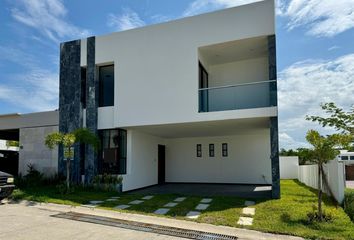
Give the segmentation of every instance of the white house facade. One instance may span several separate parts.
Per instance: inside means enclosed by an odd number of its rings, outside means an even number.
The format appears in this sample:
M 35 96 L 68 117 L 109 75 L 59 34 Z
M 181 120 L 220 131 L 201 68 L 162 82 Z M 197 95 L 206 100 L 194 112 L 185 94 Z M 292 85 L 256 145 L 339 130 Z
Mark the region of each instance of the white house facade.
M 275 12 L 274 0 L 265 0 L 259 2 L 168 22 L 120 32 L 62 43 L 60 49 L 59 131 L 68 132 L 84 126 L 101 138 L 101 148 L 97 153 L 89 146 L 75 145 L 75 156 L 72 166 L 73 180 L 90 182 L 96 174 L 117 174 L 123 176 L 123 192 L 166 182 L 177 183 L 207 183 L 271 185 L 273 198 L 280 197 L 278 143 L 278 123 L 276 57 Z M 62 149 L 59 149 L 58 172 L 65 174 L 65 163 Z

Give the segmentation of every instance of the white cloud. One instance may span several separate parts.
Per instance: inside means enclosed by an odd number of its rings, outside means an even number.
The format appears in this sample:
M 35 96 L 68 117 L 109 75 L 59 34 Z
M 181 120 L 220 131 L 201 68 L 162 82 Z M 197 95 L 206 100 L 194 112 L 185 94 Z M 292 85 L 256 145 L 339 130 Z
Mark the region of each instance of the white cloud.
M 286 133 L 282 132 L 283 133 L 279 133 L 279 143 L 280 141 L 281 145 L 285 147 L 285 149 L 296 149 L 300 147 L 310 147 L 308 146 L 310 145 L 305 142 L 300 142 L 295 140 L 290 136 Z
M 108 26 L 112 27 L 119 31 L 131 29 L 144 26 L 146 24 L 139 16 L 136 12 L 128 8 L 124 8 L 126 9 L 123 9 L 123 14 L 119 15 L 112 14 L 112 13 L 108 15 Z
M 13 18 L 19 22 L 35 29 L 48 38 L 56 42 L 68 39 L 65 38 L 82 38 L 91 34 L 89 30 L 80 28 L 72 24 L 65 19 L 67 14 L 67 10 L 61 0 L 18 0 L 16 6 L 11 9 L 11 14 Z
M 11 103 L 20 108 L 30 111 L 37 111 L 52 110 L 58 108 L 59 80 L 59 76 L 58 72 L 43 68 L 37 66 L 41 66 L 35 59 L 35 57 L 18 49 L 8 47 L 0 46 L 0 60 L 6 60 L 8 65 L 10 60 L 14 64 L 19 65 L 20 73 L 3 74 L 2 77 L 8 80 L 0 82 L 0 100 Z
M 27 109 L 31 111 L 36 111 L 53 110 L 58 108 L 58 100 L 59 88 L 58 84 L 59 80 L 58 74 L 46 70 L 40 69 L 34 69 L 21 74 L 16 74 L 11 77 L 11 84 L 0 84 L 0 100 L 6 101 L 11 103 L 24 109 Z
M 278 91 L 279 101 L 279 132 L 287 134 L 300 144 L 304 141 L 306 131 L 312 128 L 319 130 L 324 134 L 334 132 L 330 128 L 324 129 L 317 124 L 305 120 L 306 115 L 320 115 L 324 113 L 319 106 L 321 103 L 330 102 L 334 102 L 341 107 L 348 108 L 354 103 L 354 80 L 352 76 L 354 76 L 354 54 L 348 54 L 333 60 L 328 61 L 320 60 L 310 60 L 296 63 L 283 70 L 279 75 L 278 81 L 279 93 Z M 287 142 L 281 142 L 281 146 L 286 147 Z
M 233 7 L 242 5 L 259 1 L 262 1 L 260 0 L 196 0 L 191 3 L 183 13 L 182 15 L 183 17 L 190 16 L 214 10 L 225 8 Z
M 354 4 L 353 0 L 289 0 L 291 1 L 278 0 L 278 6 L 277 11 L 278 15 L 289 18 L 289 22 L 286 27 L 290 30 L 304 25 L 307 29 L 307 34 L 320 37 L 331 37 L 350 29 L 354 27 Z
M 328 51 L 332 51 L 335 50 L 340 49 L 340 47 L 336 45 L 333 46 L 329 48 L 328 47 Z

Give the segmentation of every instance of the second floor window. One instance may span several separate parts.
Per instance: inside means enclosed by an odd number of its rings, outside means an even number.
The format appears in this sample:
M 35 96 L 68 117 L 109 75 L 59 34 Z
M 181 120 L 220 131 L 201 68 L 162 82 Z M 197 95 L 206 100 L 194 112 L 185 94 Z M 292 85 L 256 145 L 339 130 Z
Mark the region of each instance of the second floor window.
M 114 106 L 114 65 L 110 65 L 108 66 L 103 66 L 99 67 L 99 107 L 112 106 Z

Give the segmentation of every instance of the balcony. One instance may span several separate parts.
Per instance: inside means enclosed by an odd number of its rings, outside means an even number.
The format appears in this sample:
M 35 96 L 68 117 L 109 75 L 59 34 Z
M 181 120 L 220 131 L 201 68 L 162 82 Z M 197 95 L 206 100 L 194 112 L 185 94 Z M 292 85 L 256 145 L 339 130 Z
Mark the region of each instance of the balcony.
M 257 108 L 271 107 L 277 105 L 277 84 L 276 80 L 269 80 L 271 81 L 266 81 L 245 83 L 225 86 L 220 86 L 216 87 L 204 88 L 199 89 L 199 112 L 209 112 L 220 111 L 235 110 Z

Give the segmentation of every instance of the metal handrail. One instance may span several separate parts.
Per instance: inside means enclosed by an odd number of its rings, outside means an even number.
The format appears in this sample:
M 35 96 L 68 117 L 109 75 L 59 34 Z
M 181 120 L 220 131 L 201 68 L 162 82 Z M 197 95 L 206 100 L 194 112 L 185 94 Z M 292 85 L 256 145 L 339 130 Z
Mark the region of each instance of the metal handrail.
M 269 83 L 278 81 L 276 80 L 270 80 L 268 81 L 263 81 L 247 83 L 236 84 L 234 85 L 229 85 L 214 87 L 206 88 L 202 88 L 198 89 L 198 91 L 207 90 L 220 89 L 224 88 L 239 87 L 237 86 L 253 85 L 263 83 Z

